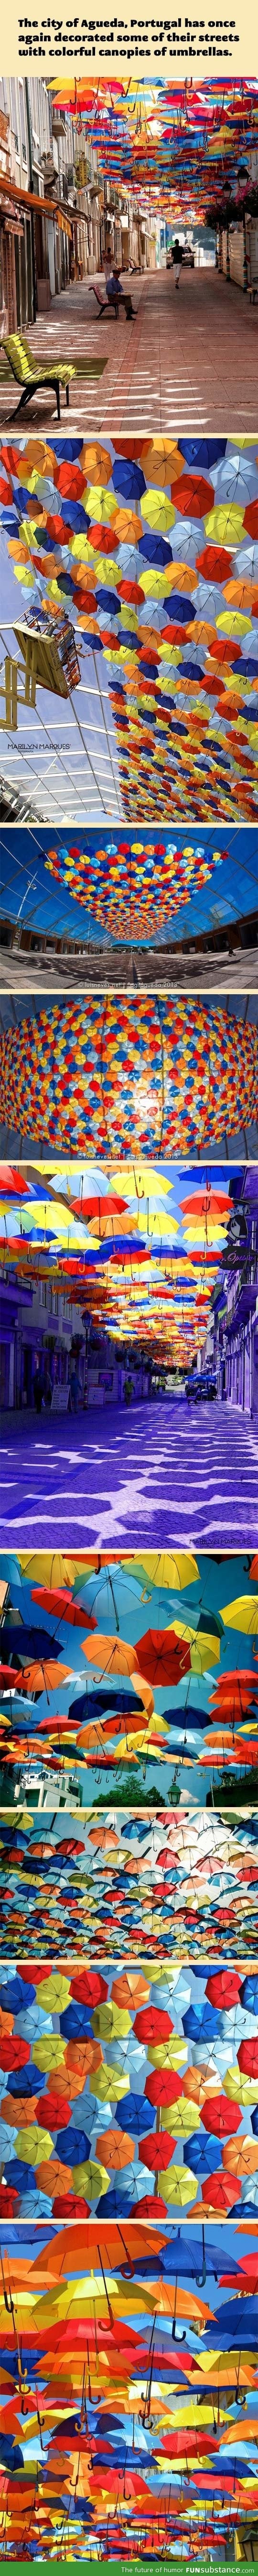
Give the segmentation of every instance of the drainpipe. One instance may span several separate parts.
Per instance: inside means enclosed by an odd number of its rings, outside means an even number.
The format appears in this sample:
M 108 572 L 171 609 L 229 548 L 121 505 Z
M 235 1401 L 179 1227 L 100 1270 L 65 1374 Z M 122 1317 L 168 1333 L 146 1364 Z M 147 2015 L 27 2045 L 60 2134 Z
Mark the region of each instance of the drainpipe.
M 29 162 L 29 170 L 30 192 L 33 193 L 34 184 L 33 177 L 32 152 L 31 122 L 30 113 L 29 86 L 28 80 L 25 76 L 25 92 L 27 123 Z M 32 276 L 33 298 L 33 322 L 36 323 L 37 313 L 37 291 L 36 270 L 35 247 L 34 224 L 34 217 L 32 211 L 31 232 L 32 258 Z

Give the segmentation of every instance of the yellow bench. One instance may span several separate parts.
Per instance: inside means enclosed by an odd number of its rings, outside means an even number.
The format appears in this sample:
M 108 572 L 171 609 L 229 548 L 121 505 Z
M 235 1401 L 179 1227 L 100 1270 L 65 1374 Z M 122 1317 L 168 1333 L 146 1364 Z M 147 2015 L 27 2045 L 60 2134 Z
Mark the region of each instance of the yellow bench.
M 24 409 L 26 404 L 39 389 L 45 387 L 53 388 L 56 394 L 58 420 L 60 420 L 60 384 L 64 384 L 66 391 L 66 404 L 69 408 L 69 380 L 75 376 L 76 371 L 73 365 L 56 361 L 56 365 L 43 368 L 35 363 L 27 339 L 18 333 L 12 333 L 2 341 L 1 346 L 7 356 L 10 367 L 16 383 L 22 387 L 21 396 L 15 417 Z

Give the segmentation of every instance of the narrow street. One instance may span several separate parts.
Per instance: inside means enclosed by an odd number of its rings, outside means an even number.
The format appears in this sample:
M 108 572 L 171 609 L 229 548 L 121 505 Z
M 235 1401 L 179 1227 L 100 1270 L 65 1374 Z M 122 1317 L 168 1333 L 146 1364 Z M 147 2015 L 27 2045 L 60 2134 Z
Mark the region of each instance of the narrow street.
M 101 1413 L 99 1428 L 92 1413 L 51 1421 L 49 1414 L 29 1415 L 25 1426 L 22 1414 L 2 1415 L 2 1507 L 0 1529 L 1 1544 L 79 1547 L 123 1543 L 145 1548 L 157 1544 L 227 1548 L 255 1547 L 257 1533 L 258 1465 L 256 1427 L 247 1415 L 223 1403 L 191 1405 L 182 1397 L 133 1406 L 130 1415 L 114 1404 Z
M 257 431 L 258 387 L 258 304 L 253 305 L 236 284 L 229 283 L 212 266 L 193 271 L 183 270 L 176 298 L 171 270 L 125 277 L 133 295 L 134 319 L 128 322 L 122 309 L 118 321 L 110 314 L 100 322 L 91 279 L 72 285 L 52 300 L 49 312 L 41 314 L 27 334 L 33 355 L 41 365 L 66 358 L 78 367 L 78 376 L 71 382 L 69 416 L 66 411 L 65 392 L 61 387 L 62 430 L 84 426 L 90 432 L 106 431 L 115 436 L 123 428 L 126 433 L 172 431 L 177 435 L 196 430 L 218 432 Z M 19 432 L 57 420 L 55 394 L 46 390 L 33 398 L 19 418 Z M 3 352 L 0 352 L 0 428 L 17 417 L 18 392 Z M 104 298 L 104 276 L 95 281 Z M 93 374 L 96 360 L 102 374 Z

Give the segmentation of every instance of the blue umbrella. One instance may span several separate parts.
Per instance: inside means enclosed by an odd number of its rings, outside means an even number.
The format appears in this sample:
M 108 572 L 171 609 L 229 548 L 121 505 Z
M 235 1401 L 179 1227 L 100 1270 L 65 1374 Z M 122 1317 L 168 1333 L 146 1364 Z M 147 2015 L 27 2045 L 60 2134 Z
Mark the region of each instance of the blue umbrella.
M 73 462 L 80 458 L 81 454 L 82 441 L 81 437 L 63 438 L 58 439 L 58 465 L 62 461 L 67 462 L 67 460 Z M 48 437 L 48 448 L 53 452 L 55 463 L 57 454 L 56 440 Z M 58 504 L 59 502 L 59 492 L 58 494 Z
M 149 2102 L 147 2097 L 131 2092 L 127 2100 L 117 2104 L 115 2116 L 117 2124 L 123 2132 L 125 2128 L 129 2135 L 142 2137 L 155 2127 L 156 2113 L 155 2106 Z
M 80 2037 L 92 2036 L 92 2018 L 89 2009 L 87 2009 L 86 2004 L 80 2004 L 73 2000 L 68 2006 L 64 2012 L 60 2017 L 60 2033 L 68 2038 L 80 2039 Z
M 24 2457 L 22 2449 L 19 2444 L 15 2444 L 11 2435 L 5 2435 L 0 2429 L 0 2463 L 2 2468 L 8 2470 L 8 2474 L 14 2473 L 24 2467 Z
M 240 2004 L 246 2009 L 258 2013 L 258 1976 L 254 1974 L 247 1974 L 240 1988 Z
M 44 2091 L 46 2083 L 46 2073 L 34 2064 L 26 2065 L 16 2069 L 8 2069 L 8 2092 L 13 2098 L 17 2095 L 19 2099 L 26 2099 Z
M 0 2006 L 2 2010 L 9 2013 L 11 2011 L 17 2018 L 22 2010 L 27 2010 L 29 2005 L 35 2001 L 36 1991 L 35 1984 L 24 1982 L 18 1972 L 14 1976 L 6 1979 L 5 1985 L 0 1988 Z
M 183 2160 L 190 2168 L 196 2176 L 204 2177 L 216 2172 L 222 2165 L 222 2149 L 219 2141 L 213 2137 L 206 2137 L 203 2131 L 196 2134 L 185 2143 L 183 2149 Z
M 184 625 L 189 624 L 194 622 L 196 615 L 196 608 L 193 604 L 191 595 L 187 596 L 173 591 L 167 610 L 167 617 L 166 622 L 171 624 L 175 623 Z
M 206 2277 L 213 2276 L 220 2279 L 222 2267 L 222 2243 L 218 2234 L 216 2241 L 211 2238 L 209 2228 L 204 2237 L 204 2227 L 200 2228 L 199 2235 L 192 2232 L 192 2226 L 183 2232 L 172 2226 L 167 2244 L 162 2250 L 160 2257 L 160 2266 L 163 2278 L 196 2278 L 197 2281 L 203 2278 L 203 2286 Z M 238 2273 L 239 2265 L 227 2249 L 227 2270 L 234 2276 Z M 134 2270 L 138 2269 L 136 2264 Z
M 149 564 L 155 566 L 154 564 L 167 566 L 172 560 L 172 549 L 170 545 L 166 543 L 162 536 L 144 533 L 140 538 L 139 543 L 139 554 L 144 557 Z
M 90 519 L 82 502 L 77 500 L 65 499 L 58 493 L 58 513 L 62 518 L 65 524 L 75 533 L 80 533 L 85 534 L 90 526 Z
M 210 2040 L 221 2033 L 221 2015 L 206 2001 L 199 2015 L 192 2003 L 183 2017 L 183 2028 L 186 2036 L 197 2040 Z
M 217 461 L 226 454 L 227 443 L 226 439 L 215 437 L 200 439 L 199 437 L 191 439 L 185 438 L 177 440 L 179 451 L 190 468 L 196 466 L 201 468 L 214 466 Z
M 114 2187 L 107 2194 L 105 2198 L 105 2214 L 112 2218 L 128 2217 L 130 2212 L 131 2200 L 131 2185 L 127 2192 L 124 2186 L 124 2175 L 123 2177 L 123 2186 L 120 2193 L 118 2186 Z M 103 2202 L 102 2196 L 96 2207 L 96 2215 L 103 2219 Z
M 114 490 L 125 499 L 130 498 L 139 499 L 146 490 L 146 482 L 141 467 L 129 458 L 124 457 L 113 461 L 112 472 L 112 482 Z
M 121 616 L 121 602 L 117 595 L 116 590 L 111 590 L 104 584 L 98 587 L 95 594 L 96 600 L 96 605 L 102 609 L 107 611 L 111 618 L 116 619 Z
M 14 2156 L 6 2163 L 5 2180 L 7 2186 L 11 2185 L 19 2194 L 21 2200 L 24 2195 L 28 2196 L 31 2192 L 36 2193 L 38 2186 L 36 2173 L 34 2169 Z
M 72 2167 L 87 2160 L 90 2155 L 90 2140 L 82 2128 L 75 2128 L 69 2123 L 67 2128 L 56 2133 L 56 2152 L 62 2163 Z

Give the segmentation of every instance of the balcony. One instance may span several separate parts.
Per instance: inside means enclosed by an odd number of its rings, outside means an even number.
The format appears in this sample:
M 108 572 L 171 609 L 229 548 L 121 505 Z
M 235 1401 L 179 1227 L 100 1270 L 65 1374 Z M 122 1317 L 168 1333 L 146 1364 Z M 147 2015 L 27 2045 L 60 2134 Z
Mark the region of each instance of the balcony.
M 0 143 L 6 152 L 9 147 L 10 136 L 9 121 L 9 117 L 0 109 Z
M 238 1277 L 230 1304 L 230 1310 L 227 1317 L 227 1336 L 240 1324 L 247 1324 L 256 1311 L 257 1299 L 257 1282 L 246 1282 L 242 1284 Z

